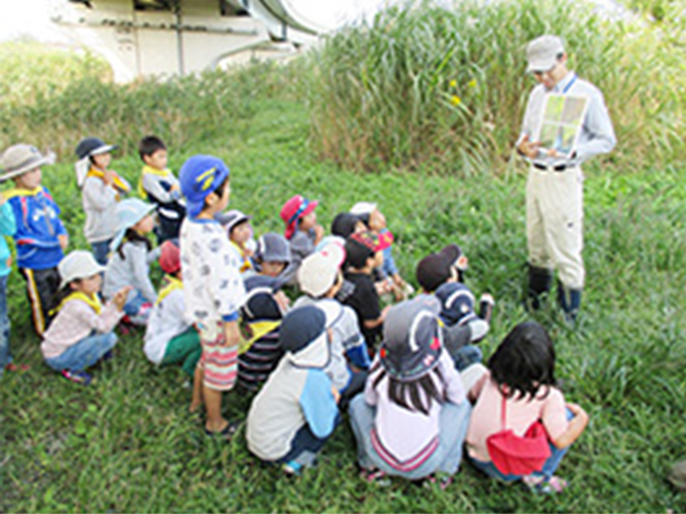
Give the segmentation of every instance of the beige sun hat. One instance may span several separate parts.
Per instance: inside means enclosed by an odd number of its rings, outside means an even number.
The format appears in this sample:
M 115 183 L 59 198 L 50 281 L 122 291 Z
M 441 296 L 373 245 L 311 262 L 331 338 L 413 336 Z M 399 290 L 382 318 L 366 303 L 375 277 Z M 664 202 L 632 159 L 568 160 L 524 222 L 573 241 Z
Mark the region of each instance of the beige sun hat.
M 0 167 L 4 171 L 0 176 L 0 182 L 3 182 L 32 170 L 43 165 L 53 164 L 55 161 L 55 157 L 54 153 L 48 153 L 44 157 L 36 147 L 26 144 L 16 144 L 6 149 L 0 158 Z
M 531 41 L 527 47 L 527 58 L 528 64 L 527 69 L 527 73 L 540 72 L 545 72 L 551 69 L 555 64 L 559 55 L 565 53 L 563 41 L 560 37 L 552 35 L 543 35 Z

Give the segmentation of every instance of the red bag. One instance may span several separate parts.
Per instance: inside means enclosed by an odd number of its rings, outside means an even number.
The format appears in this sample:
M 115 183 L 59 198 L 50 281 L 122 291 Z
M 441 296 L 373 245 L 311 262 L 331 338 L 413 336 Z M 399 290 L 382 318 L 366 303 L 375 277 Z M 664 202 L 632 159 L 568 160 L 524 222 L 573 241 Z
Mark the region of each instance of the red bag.
M 522 437 L 518 436 L 510 429 L 505 430 L 506 422 L 506 399 L 504 394 L 501 409 L 501 416 L 502 430 L 489 436 L 486 441 L 489 454 L 494 465 L 502 474 L 521 475 L 528 475 L 536 471 L 541 471 L 544 464 L 551 454 L 546 430 L 542 423 L 538 420 L 531 425 Z

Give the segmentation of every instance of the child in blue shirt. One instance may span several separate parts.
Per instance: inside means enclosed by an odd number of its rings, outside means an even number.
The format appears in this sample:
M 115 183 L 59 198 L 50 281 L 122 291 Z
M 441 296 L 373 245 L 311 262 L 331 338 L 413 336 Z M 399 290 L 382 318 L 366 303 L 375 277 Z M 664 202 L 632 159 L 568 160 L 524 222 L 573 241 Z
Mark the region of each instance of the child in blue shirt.
M 5 172 L 0 177 L 0 182 L 12 179 L 16 186 L 4 193 L 12 209 L 16 222 L 14 237 L 17 249 L 17 263 L 20 271 L 27 281 L 27 290 L 33 316 L 34 327 L 38 335 L 42 335 L 50 321 L 49 314 L 54 294 L 58 291 L 60 279 L 57 266 L 63 257 L 63 251 L 68 245 L 68 234 L 59 217 L 60 210 L 47 189 L 41 185 L 41 166 L 53 162 L 52 156 L 43 156 L 35 147 L 24 144 L 17 144 L 7 149 L 2 156 L 1 165 Z
M 324 370 L 330 359 L 330 331 L 326 329 L 332 322 L 324 311 L 314 305 L 307 305 L 293 310 L 286 315 L 281 325 L 279 337 L 280 345 L 286 353 L 259 393 L 253 401 L 248 414 L 246 436 L 249 450 L 263 461 L 281 464 L 287 474 L 298 475 L 304 467 L 312 466 L 316 456 L 332 433 L 340 420 L 338 408 L 339 393 Z

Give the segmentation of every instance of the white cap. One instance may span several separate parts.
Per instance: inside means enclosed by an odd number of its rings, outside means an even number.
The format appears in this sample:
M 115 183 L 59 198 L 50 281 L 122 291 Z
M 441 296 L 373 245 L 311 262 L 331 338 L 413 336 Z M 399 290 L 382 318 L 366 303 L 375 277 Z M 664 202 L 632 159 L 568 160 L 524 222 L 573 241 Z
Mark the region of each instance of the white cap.
M 545 72 L 550 70 L 555 64 L 559 55 L 565 52 L 563 43 L 560 37 L 550 35 L 544 35 L 531 41 L 527 47 L 527 61 L 528 59 L 527 73 L 538 72 Z
M 372 202 L 359 202 L 354 204 L 350 211 L 351 214 L 360 215 L 368 215 L 377 208 L 377 204 Z
M 99 265 L 95 260 L 91 252 L 83 250 L 74 250 L 62 259 L 58 265 L 58 271 L 61 278 L 60 289 L 73 280 L 87 278 L 105 271 L 105 267 Z
M 333 243 L 322 249 L 311 254 L 303 260 L 298 270 L 297 275 L 298 282 L 302 291 L 307 294 L 313 297 L 320 297 L 334 285 L 335 279 L 341 266 L 345 259 L 345 249 L 338 244 Z

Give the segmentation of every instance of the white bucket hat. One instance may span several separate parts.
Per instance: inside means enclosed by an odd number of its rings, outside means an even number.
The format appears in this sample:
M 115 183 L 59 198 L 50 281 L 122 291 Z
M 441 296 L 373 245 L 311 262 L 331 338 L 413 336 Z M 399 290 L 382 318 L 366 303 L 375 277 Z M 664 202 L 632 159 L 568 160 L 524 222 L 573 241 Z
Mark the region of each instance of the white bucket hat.
M 123 200 L 117 204 L 116 208 L 117 224 L 117 233 L 112 241 L 110 245 L 110 250 L 113 251 L 119 246 L 127 230 L 144 218 L 148 214 L 155 209 L 154 205 L 146 203 L 139 199 L 133 198 Z
M 0 175 L 0 183 L 25 173 L 43 165 L 53 164 L 55 161 L 55 157 L 54 153 L 48 153 L 44 157 L 36 147 L 26 144 L 18 144 L 7 148 L 0 158 L 0 167 L 5 172 Z
M 80 279 L 87 278 L 105 271 L 105 267 L 99 265 L 95 260 L 91 252 L 83 250 L 74 250 L 64 257 L 58 265 L 58 270 L 61 280 L 60 289 L 64 287 L 70 282 L 76 279 Z
M 377 204 L 372 202 L 358 202 L 351 208 L 349 212 L 356 215 L 369 215 L 377 208 Z
M 527 56 L 528 64 L 526 72 L 528 73 L 549 71 L 555 64 L 559 55 L 565 52 L 563 43 L 561 38 L 553 35 L 544 35 L 531 41 L 527 47 Z

